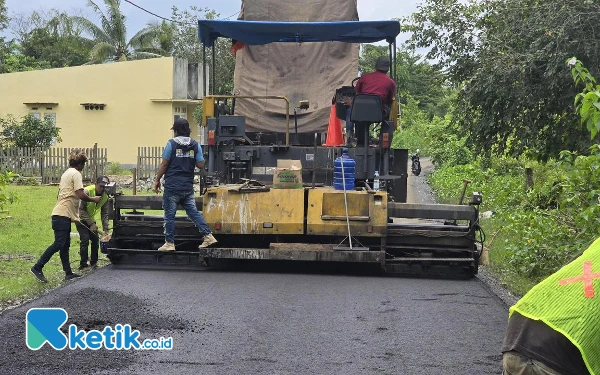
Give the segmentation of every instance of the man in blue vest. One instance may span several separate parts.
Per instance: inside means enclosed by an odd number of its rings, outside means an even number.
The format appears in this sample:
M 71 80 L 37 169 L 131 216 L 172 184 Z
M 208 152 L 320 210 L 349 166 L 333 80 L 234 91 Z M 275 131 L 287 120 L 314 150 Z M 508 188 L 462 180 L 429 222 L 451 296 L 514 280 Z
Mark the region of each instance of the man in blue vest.
M 103 232 L 106 233 L 109 231 L 109 206 L 106 204 L 109 198 L 107 193 L 103 190 L 110 182 L 107 176 L 100 176 L 93 185 L 88 186 L 84 188 L 84 193 L 91 197 L 100 197 L 100 202 L 96 203 L 92 202 L 80 201 L 79 210 L 80 222 L 75 224 L 80 238 L 80 264 L 78 269 L 83 270 L 89 266 L 92 270 L 97 267 L 99 243 L 99 233 L 96 218 L 100 213 Z M 88 263 L 88 248 L 91 240 L 91 256 Z
M 190 137 L 190 130 L 188 120 L 181 118 L 177 118 L 172 128 L 176 136 L 169 140 L 162 155 L 162 161 L 156 176 L 153 188 L 157 194 L 160 190 L 161 185 L 160 181 L 164 174 L 164 190 L 163 199 L 165 244 L 157 250 L 162 251 L 175 251 L 174 241 L 175 231 L 175 216 L 178 203 L 184 208 L 187 215 L 194 223 L 204 237 L 200 248 L 205 248 L 217 242 L 203 217 L 197 210 L 194 197 L 193 183 L 195 167 L 204 168 L 204 160 L 201 147 L 197 142 Z

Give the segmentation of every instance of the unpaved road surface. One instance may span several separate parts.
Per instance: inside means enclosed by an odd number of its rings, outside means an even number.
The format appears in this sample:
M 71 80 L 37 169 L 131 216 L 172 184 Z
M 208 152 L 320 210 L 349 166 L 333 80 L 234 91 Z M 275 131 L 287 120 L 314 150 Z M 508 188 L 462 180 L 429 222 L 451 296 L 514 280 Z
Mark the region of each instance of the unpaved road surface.
M 83 278 L 67 284 L 49 294 L 0 315 L 0 374 L 113 374 L 117 373 L 202 374 L 463 374 L 501 374 L 501 345 L 507 318 L 506 305 L 479 280 L 439 280 L 386 277 L 334 267 L 317 271 L 298 265 L 291 267 L 275 264 L 261 267 L 230 267 L 225 269 L 188 271 L 123 269 L 107 266 Z M 33 307 L 62 307 L 69 313 L 69 323 L 88 330 L 128 323 L 140 331 L 142 338 L 173 337 L 173 349 L 169 351 L 66 350 L 56 351 L 47 345 L 34 352 L 25 346 L 25 314 Z M 425 188 L 422 178 L 409 178 L 409 192 Z

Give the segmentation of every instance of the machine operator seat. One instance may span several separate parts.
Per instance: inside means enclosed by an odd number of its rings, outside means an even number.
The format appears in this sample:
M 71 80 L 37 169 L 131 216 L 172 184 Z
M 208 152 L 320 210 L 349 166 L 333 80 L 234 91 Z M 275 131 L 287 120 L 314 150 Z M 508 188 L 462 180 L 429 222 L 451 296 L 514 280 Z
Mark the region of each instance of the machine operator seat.
M 366 94 L 358 94 L 353 97 L 350 118 L 355 125 L 355 130 L 357 141 L 357 145 L 365 145 L 365 142 L 368 142 L 369 138 L 368 134 L 370 125 L 374 123 L 380 123 L 384 120 L 383 113 L 383 108 L 381 99 L 378 95 Z

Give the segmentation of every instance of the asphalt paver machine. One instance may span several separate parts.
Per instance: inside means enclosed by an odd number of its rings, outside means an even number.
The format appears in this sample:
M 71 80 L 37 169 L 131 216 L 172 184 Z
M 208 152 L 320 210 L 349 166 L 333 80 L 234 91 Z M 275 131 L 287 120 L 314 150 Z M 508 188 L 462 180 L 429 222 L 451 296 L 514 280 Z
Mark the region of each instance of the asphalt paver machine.
M 299 132 L 296 120 L 292 129 L 290 108 L 301 109 L 310 106 L 308 102 L 293 103 L 284 95 L 213 95 L 205 93 L 203 100 L 204 122 L 207 136 L 202 147 L 206 161 L 206 170 L 200 172 L 200 192 L 196 201 L 218 242 L 213 248 L 197 249 L 202 239 L 191 221 L 182 215 L 176 218 L 176 252 L 158 252 L 157 248 L 164 242 L 162 215 L 139 214 L 145 210 L 162 210 L 162 197 L 117 195 L 113 201 L 113 236 L 107 251 L 111 262 L 117 265 L 189 266 L 211 264 L 212 260 L 328 262 L 371 264 L 388 273 L 403 275 L 469 277 L 477 273 L 480 247 L 478 216 L 479 194 L 473 194 L 468 204 L 454 205 L 406 203 L 408 150 L 390 148 L 399 107 L 395 102 L 387 119 L 381 119 L 381 109 L 367 104 L 353 106 L 352 117 L 363 127 L 356 130 L 365 136 L 348 147 L 348 154 L 356 163 L 354 174 L 355 188 L 349 191 L 333 189 L 335 159 L 342 154 L 344 146 L 325 147 L 320 133 Z M 228 38 L 248 46 L 287 42 L 294 44 L 339 42 L 358 43 L 388 42 L 391 64 L 390 76 L 396 77 L 396 39 L 401 27 L 396 21 L 296 22 L 219 21 L 203 20 L 199 22 L 199 39 L 205 49 L 214 46 L 216 38 Z M 278 132 L 249 131 L 246 123 L 254 114 L 237 114 L 235 104 L 245 100 L 281 101 L 284 111 L 280 116 Z M 337 90 L 334 99 L 339 109 L 346 96 L 358 98 L 348 85 Z M 283 181 L 276 177 L 283 168 L 297 178 Z M 284 168 L 280 161 L 297 161 L 297 169 Z M 380 188 L 374 189 L 374 180 L 378 176 Z M 302 69 L 303 62 L 300 58 L 295 68 Z

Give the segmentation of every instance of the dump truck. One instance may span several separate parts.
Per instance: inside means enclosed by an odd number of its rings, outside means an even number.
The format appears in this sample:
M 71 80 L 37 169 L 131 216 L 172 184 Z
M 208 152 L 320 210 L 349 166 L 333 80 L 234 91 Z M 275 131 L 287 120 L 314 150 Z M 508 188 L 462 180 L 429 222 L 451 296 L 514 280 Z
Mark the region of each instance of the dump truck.
M 326 44 L 331 49 L 348 48 L 350 57 L 360 43 L 388 42 L 391 62 L 390 77 L 396 77 L 396 38 L 400 30 L 399 21 L 282 22 L 241 20 L 199 20 L 199 38 L 204 50 L 213 48 L 217 38 L 227 38 L 248 51 L 238 51 L 236 69 L 260 64 L 249 70 L 248 87 L 260 80 L 261 64 L 275 65 L 277 76 L 294 70 L 302 72 L 300 82 L 290 85 L 276 78 L 272 91 L 260 93 L 234 88 L 235 95 L 216 95 L 204 91 L 203 102 L 203 121 L 206 136 L 202 145 L 206 165 L 199 175 L 199 193 L 195 202 L 219 242 L 213 247 L 198 249 L 202 239 L 197 229 L 184 215 L 176 218 L 176 252 L 157 252 L 164 240 L 162 215 L 145 214 L 144 210 L 162 210 L 162 197 L 116 195 L 113 200 L 113 235 L 108 247 L 108 256 L 114 265 L 182 267 L 209 266 L 216 261 L 242 260 L 249 262 L 279 261 L 316 263 L 331 262 L 371 265 L 385 273 L 418 276 L 471 277 L 477 273 L 482 239 L 478 222 L 481 195 L 475 193 L 460 205 L 406 203 L 408 149 L 391 149 L 391 142 L 399 115 L 398 104 L 394 102 L 388 118 L 381 118 L 381 106 L 355 93 L 350 82 L 337 78 L 332 84 L 342 84 L 324 93 L 333 103 L 337 118 L 345 118 L 344 100 L 349 96 L 353 99 L 352 118 L 361 137 L 352 145 L 323 146 L 332 103 L 310 102 L 310 79 L 322 81 L 307 56 L 312 55 L 307 46 Z M 345 149 L 355 163 L 354 190 L 333 188 L 335 161 Z M 277 66 L 274 56 L 291 56 L 295 66 Z M 272 44 L 283 45 L 282 54 L 266 48 Z M 298 113 L 312 107 L 315 111 L 303 117 Z M 203 64 L 203 78 L 207 79 L 207 65 Z M 236 85 L 241 81 L 236 70 Z M 325 71 L 326 78 L 335 74 Z M 377 177 L 379 188 L 373 188 Z M 212 69 L 216 66 L 213 53 Z M 326 62 L 335 68 L 336 62 Z

